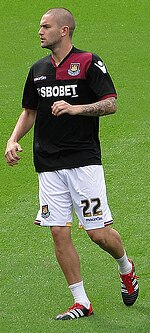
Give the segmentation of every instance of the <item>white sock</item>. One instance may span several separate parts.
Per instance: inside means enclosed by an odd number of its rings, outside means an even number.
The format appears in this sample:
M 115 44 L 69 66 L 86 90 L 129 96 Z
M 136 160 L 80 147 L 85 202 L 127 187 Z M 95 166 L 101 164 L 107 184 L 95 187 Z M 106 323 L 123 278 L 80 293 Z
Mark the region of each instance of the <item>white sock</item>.
M 80 282 L 79 282 L 75 284 L 69 286 L 69 290 L 70 289 L 72 294 L 74 298 L 75 303 L 78 303 L 84 305 L 88 310 L 90 307 L 90 302 L 87 296 L 83 285 L 83 281 L 82 281 Z
M 118 259 L 116 259 L 117 262 L 119 266 L 118 267 L 120 273 L 122 274 L 126 274 L 130 272 L 131 272 L 132 268 L 132 264 L 130 263 L 126 254 L 126 251 L 123 256 L 124 257 L 122 257 Z

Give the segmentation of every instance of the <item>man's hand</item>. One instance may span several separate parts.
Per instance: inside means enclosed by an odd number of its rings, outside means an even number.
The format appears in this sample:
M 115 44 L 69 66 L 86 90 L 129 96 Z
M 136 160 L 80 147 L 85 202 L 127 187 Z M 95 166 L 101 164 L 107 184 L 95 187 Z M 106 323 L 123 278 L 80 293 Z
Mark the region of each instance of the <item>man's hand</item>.
M 68 103 L 63 100 L 55 102 L 54 102 L 52 106 L 52 114 L 55 116 L 59 116 L 63 114 L 68 113 L 70 115 L 76 115 L 80 113 L 81 112 L 80 107 L 79 105 L 72 105 Z
M 19 163 L 17 162 L 19 161 L 21 157 L 17 155 L 17 152 L 22 152 L 23 150 L 20 145 L 16 142 L 8 141 L 6 148 L 5 155 L 6 160 L 10 167 L 11 166 L 12 166 Z

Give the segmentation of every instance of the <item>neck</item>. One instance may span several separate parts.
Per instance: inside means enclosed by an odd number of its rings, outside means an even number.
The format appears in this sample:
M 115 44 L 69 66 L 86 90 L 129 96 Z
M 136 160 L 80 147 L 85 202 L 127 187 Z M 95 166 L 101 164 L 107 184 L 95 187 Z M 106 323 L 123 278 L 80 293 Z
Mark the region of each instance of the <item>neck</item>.
M 71 45 L 67 45 L 69 46 L 65 48 L 60 47 L 62 48 L 58 49 L 52 50 L 52 56 L 54 60 L 56 65 L 58 66 L 69 53 L 70 52 L 72 48 L 72 44 L 69 44 Z

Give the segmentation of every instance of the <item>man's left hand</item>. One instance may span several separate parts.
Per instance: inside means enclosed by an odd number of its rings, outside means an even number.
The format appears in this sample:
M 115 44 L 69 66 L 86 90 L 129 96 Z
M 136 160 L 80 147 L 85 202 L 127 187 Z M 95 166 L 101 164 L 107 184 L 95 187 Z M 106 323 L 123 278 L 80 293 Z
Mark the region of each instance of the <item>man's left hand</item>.
M 59 101 L 57 101 L 53 103 L 52 108 L 52 114 L 55 116 L 59 116 L 63 114 L 68 113 L 70 115 L 76 115 L 80 113 L 80 106 L 76 105 L 72 105 L 68 103 L 63 100 Z

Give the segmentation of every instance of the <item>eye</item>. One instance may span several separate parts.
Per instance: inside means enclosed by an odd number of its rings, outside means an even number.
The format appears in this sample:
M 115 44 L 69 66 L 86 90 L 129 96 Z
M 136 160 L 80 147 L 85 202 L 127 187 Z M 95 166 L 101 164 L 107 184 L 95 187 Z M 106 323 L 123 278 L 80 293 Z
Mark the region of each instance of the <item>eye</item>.
M 50 25 L 46 24 L 42 24 L 44 25 L 40 25 L 40 28 L 45 28 L 46 29 L 50 28 Z

